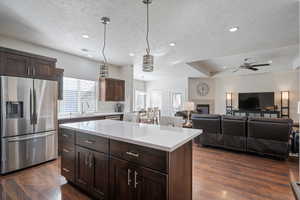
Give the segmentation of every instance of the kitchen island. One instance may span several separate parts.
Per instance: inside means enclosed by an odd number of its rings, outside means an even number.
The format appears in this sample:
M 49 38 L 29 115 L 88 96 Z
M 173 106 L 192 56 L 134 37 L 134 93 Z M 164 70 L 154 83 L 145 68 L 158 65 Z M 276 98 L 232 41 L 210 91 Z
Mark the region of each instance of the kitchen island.
M 63 139 L 62 143 L 63 147 L 61 167 L 61 173 L 68 181 L 95 198 L 105 200 L 192 200 L 192 140 L 201 134 L 202 130 L 180 128 L 127 122 L 112 120 L 101 120 L 97 121 L 82 122 L 60 125 L 62 132 Z

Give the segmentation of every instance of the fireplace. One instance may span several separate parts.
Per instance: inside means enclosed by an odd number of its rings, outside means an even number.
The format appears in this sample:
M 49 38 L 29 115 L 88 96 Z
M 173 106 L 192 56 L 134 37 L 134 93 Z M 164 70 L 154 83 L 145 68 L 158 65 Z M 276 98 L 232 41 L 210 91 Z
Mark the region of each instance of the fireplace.
M 210 105 L 208 104 L 197 104 L 196 109 L 196 111 L 200 114 L 210 114 Z

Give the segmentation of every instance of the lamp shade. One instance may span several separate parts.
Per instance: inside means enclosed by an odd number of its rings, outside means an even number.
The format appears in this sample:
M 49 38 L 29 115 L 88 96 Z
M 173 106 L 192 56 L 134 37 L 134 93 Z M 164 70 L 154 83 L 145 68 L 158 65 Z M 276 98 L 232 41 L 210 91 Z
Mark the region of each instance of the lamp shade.
M 183 106 L 184 110 L 189 111 L 193 111 L 195 107 L 195 106 L 194 102 L 185 102 Z
M 289 98 L 289 91 L 282 91 L 282 95 L 281 93 L 282 97 L 283 100 L 288 100 Z
M 232 93 L 226 93 L 226 98 L 227 100 L 231 100 L 232 98 Z

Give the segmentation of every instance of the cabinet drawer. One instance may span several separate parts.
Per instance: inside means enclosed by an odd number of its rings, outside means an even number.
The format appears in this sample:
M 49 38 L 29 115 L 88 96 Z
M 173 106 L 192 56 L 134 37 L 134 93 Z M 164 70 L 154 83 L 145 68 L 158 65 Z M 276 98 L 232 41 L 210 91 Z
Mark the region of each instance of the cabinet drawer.
M 83 133 L 76 133 L 76 144 L 81 146 L 84 147 L 100 152 L 108 153 L 108 139 L 106 138 L 101 137 Z
M 59 136 L 61 143 L 62 147 L 67 146 L 74 146 L 75 142 L 75 131 L 74 131 L 67 129 L 61 129 L 60 132 L 60 138 Z
M 61 159 L 61 174 L 69 181 L 74 182 L 75 180 L 75 150 L 74 148 L 64 147 L 62 148 Z
M 167 156 L 168 156 L 167 152 L 162 151 L 149 148 L 137 145 L 127 143 L 114 140 L 110 140 L 110 152 L 113 156 L 132 162 L 143 165 L 143 166 L 163 172 L 167 173 Z

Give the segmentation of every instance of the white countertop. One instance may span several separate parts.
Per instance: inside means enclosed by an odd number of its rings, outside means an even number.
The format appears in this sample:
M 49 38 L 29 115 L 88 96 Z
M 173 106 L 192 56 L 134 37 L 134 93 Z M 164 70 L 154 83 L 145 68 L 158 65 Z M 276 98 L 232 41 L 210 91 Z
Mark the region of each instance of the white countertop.
M 100 120 L 96 121 L 80 122 L 75 123 L 65 124 L 61 124 L 60 127 L 99 136 L 130 143 L 152 148 L 169 152 L 171 152 L 175 150 L 179 147 L 193 139 L 201 134 L 203 130 L 197 129 L 192 129 L 172 127 L 155 125 L 145 124 L 140 124 L 136 123 L 113 120 Z
M 93 117 L 102 116 L 106 116 L 121 115 L 125 113 L 119 112 L 104 113 L 100 113 L 96 112 L 98 113 L 93 113 L 77 114 L 73 114 L 69 115 L 71 114 L 58 115 L 58 120 L 77 119 L 75 118 L 78 118 Z

